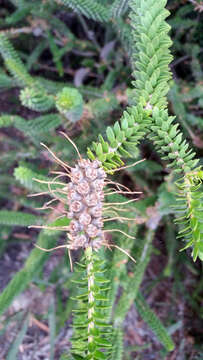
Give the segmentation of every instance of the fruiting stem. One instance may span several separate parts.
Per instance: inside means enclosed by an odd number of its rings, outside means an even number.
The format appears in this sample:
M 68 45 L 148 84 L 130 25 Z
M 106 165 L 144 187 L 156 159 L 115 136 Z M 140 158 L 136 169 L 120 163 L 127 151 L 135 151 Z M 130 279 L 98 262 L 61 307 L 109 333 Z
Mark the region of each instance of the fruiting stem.
M 92 247 L 88 247 L 85 252 L 85 253 L 87 260 L 87 268 L 88 288 L 88 318 L 89 322 L 88 327 L 88 343 L 91 343 L 93 340 L 92 330 L 94 327 L 94 320 L 93 318 L 95 310 L 94 307 L 94 300 L 95 302 L 94 295 L 94 281 L 93 262 L 93 256 Z

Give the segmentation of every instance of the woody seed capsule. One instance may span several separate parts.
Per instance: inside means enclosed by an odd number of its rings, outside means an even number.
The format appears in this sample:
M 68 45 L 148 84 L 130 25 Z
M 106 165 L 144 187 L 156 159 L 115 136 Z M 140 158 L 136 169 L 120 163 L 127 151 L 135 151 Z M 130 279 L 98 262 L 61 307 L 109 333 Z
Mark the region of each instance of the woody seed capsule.
M 74 212 L 79 212 L 82 208 L 83 206 L 81 202 L 79 201 L 73 201 L 70 205 L 70 210 Z
M 95 218 L 102 217 L 102 207 L 101 207 L 98 205 L 99 206 L 91 207 L 89 211 L 91 215 L 93 215 Z
M 92 180 L 96 179 L 97 175 L 97 170 L 94 168 L 92 168 L 90 167 L 86 169 L 85 173 L 87 178 L 88 178 Z
M 91 222 L 91 216 L 87 213 L 89 212 L 84 212 L 80 215 L 79 220 L 80 224 L 84 225 L 85 226 L 90 224 Z
M 78 184 L 79 183 L 80 183 L 83 178 L 83 174 L 80 170 L 74 169 L 71 171 L 71 177 L 72 181 Z
M 92 194 L 87 195 L 85 199 L 85 203 L 90 207 L 92 206 L 96 206 L 98 202 L 97 194 L 96 193 L 92 193 Z
M 83 234 L 79 235 L 77 235 L 74 239 L 74 243 L 71 245 L 73 245 L 73 249 L 78 249 L 80 247 L 85 247 L 87 245 L 87 241 L 88 241 L 86 236 Z
M 71 189 L 68 194 L 68 203 L 71 203 L 72 200 L 79 200 L 79 201 L 83 198 L 73 189 Z
M 82 195 L 87 195 L 89 192 L 90 188 L 88 182 L 85 180 L 82 181 L 82 182 L 78 184 L 76 190 L 77 188 L 78 193 Z
M 94 181 L 93 185 L 96 191 L 102 191 L 104 186 L 104 182 L 103 179 L 98 179 Z
M 91 224 L 89 224 L 86 231 L 88 235 L 92 238 L 95 238 L 97 235 L 99 230 L 98 229 L 95 225 Z
M 80 227 L 78 222 L 74 220 L 72 220 L 69 226 L 69 231 L 72 233 L 76 233 L 79 229 L 80 231 Z

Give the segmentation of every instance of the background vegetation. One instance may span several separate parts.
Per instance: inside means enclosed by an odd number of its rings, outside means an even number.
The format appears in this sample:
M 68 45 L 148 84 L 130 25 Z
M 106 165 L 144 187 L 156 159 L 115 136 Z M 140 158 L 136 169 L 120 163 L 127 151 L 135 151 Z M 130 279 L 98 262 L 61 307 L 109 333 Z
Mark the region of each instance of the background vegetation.
M 59 169 L 40 143 L 46 143 L 58 157 L 72 165 L 76 159 L 74 149 L 58 132 L 65 131 L 76 143 L 83 155 L 100 133 L 105 136 L 106 128 L 120 119 L 127 105 L 132 105 L 134 94 L 131 83 L 133 40 L 129 19 L 129 5 L 127 0 L 77 1 L 73 0 L 45 1 L 12 0 L 1 1 L 0 16 L 0 137 L 1 141 L 0 214 L 0 281 L 1 285 L 0 306 L 1 319 L 0 332 L 1 359 L 66 359 L 70 351 L 72 331 L 72 313 L 76 291 L 76 282 L 80 276 L 78 272 L 71 273 L 67 255 L 63 250 L 49 254 L 32 247 L 34 243 L 49 248 L 66 242 L 66 236 L 63 232 L 41 231 L 26 228 L 30 225 L 41 225 L 48 222 L 58 226 L 66 224 L 63 219 L 55 220 L 59 212 L 65 210 L 62 204 L 47 210 L 37 210 L 50 199 L 47 195 L 29 198 L 30 193 L 47 191 L 47 185 L 35 182 L 34 177 L 46 181 L 50 172 Z M 193 262 L 190 248 L 183 252 L 178 251 L 186 244 L 176 235 L 182 228 L 173 223 L 178 211 L 174 208 L 177 176 L 167 168 L 167 163 L 158 153 L 147 136 L 134 153 L 134 157 L 147 159 L 138 165 L 116 173 L 115 179 L 129 187 L 133 191 L 143 192 L 129 210 L 137 220 L 127 225 L 116 223 L 116 227 L 136 237 L 135 241 L 115 233 L 112 238 L 116 244 L 129 251 L 137 261 L 136 266 L 117 250 L 110 252 L 106 250 L 100 255 L 106 259 L 111 287 L 108 295 L 112 309 L 107 315 L 114 327 L 112 359 L 201 359 L 203 355 L 201 326 L 202 322 L 202 266 L 199 259 Z M 170 115 L 176 115 L 175 124 L 179 124 L 184 135 L 202 163 L 203 95 L 203 51 L 203 5 L 201 1 L 169 0 L 166 7 L 172 12 L 167 21 L 171 27 L 173 61 L 170 66 L 174 78 L 170 80 L 170 90 L 168 96 Z M 202 224 L 192 224 L 196 231 L 202 235 Z M 74 261 L 80 260 L 81 252 L 73 253 Z M 110 140 L 112 135 L 109 129 L 107 135 Z M 132 159 L 126 163 L 131 164 L 136 160 Z M 115 201 L 123 201 L 120 196 Z

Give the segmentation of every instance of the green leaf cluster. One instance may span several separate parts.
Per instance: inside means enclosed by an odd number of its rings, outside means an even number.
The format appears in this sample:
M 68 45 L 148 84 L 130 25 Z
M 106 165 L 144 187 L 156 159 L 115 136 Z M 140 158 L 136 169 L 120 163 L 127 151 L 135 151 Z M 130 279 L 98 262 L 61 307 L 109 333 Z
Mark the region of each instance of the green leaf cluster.
M 96 156 L 103 163 L 103 167 L 107 171 L 114 169 L 122 164 L 122 157 L 126 158 L 137 155 L 137 147 L 140 141 L 145 137 L 150 138 L 154 143 L 156 148 L 160 154 L 162 159 L 168 161 L 168 166 L 176 173 L 180 173 L 186 175 L 197 166 L 199 160 L 195 158 L 196 154 L 190 147 L 189 143 L 183 139 L 183 135 L 178 125 L 173 123 L 174 117 L 168 115 L 168 111 L 166 110 L 167 102 L 166 96 L 169 90 L 169 81 L 171 77 L 169 69 L 169 64 L 172 59 L 169 48 L 171 45 L 171 40 L 168 34 L 170 27 L 165 20 L 170 14 L 165 8 L 167 0 L 161 0 L 158 2 L 154 0 L 132 0 L 130 2 L 131 11 L 130 15 L 133 39 L 132 64 L 134 69 L 133 74 L 136 79 L 133 83 L 134 88 L 133 99 L 135 105 L 125 111 L 120 121 L 115 123 L 114 127 L 108 127 L 106 131 L 107 142 L 100 134 L 98 143 L 93 143 L 92 148 L 88 148 L 88 156 L 93 160 Z M 190 231 L 194 232 L 194 226 L 190 222 Z M 186 192 L 185 197 L 190 196 Z
M 34 215 L 23 212 L 17 211 L 13 211 L 1 210 L 0 213 L 0 223 L 4 225 L 11 226 L 27 226 L 35 224 L 40 224 L 41 221 L 40 218 Z
M 72 339 L 72 355 L 74 359 L 87 359 L 92 360 L 109 359 L 109 353 L 112 347 L 111 338 L 111 327 L 105 317 L 106 310 L 108 309 L 108 301 L 107 292 L 109 289 L 109 280 L 106 279 L 105 272 L 104 262 L 97 254 L 93 253 L 91 248 L 87 248 L 85 251 L 85 257 L 78 266 L 77 270 L 80 274 L 80 279 L 73 282 L 76 283 L 80 293 L 73 300 L 77 300 L 78 306 L 74 311 L 75 315 L 73 324 L 74 332 Z M 105 352 L 100 350 L 105 349 Z
M 188 173 L 191 169 L 195 168 L 199 161 L 198 159 L 193 159 L 196 155 L 192 149 L 189 149 L 189 143 L 185 140 L 183 140 L 183 135 L 180 130 L 178 124 L 173 124 L 174 117 L 168 115 L 167 110 L 159 110 L 158 108 L 154 108 L 152 116 L 153 122 L 151 128 L 153 132 L 150 137 L 153 141 L 155 145 L 157 150 L 161 153 L 161 157 L 169 162 L 168 167 L 172 168 L 174 172 L 179 173 Z
M 169 89 L 169 85 L 168 82 L 171 76 L 168 66 L 172 59 L 169 49 L 172 43 L 168 34 L 170 27 L 165 20 L 169 15 L 169 11 L 165 9 L 167 1 L 163 0 L 158 1 L 150 0 L 145 1 L 139 0 L 133 0 L 130 2 L 131 12 L 130 16 L 133 29 L 132 34 L 134 41 L 134 47 L 132 57 L 133 66 L 135 69 L 133 74 L 136 79 L 133 83 L 135 90 L 134 98 L 137 104 L 139 103 L 143 105 L 143 107 L 150 108 L 156 106 L 160 109 L 165 108 L 167 105 L 166 95 Z
M 81 117 L 83 109 L 83 100 L 81 95 L 77 89 L 70 89 L 66 87 L 54 97 L 53 94 L 50 94 L 40 81 L 35 79 L 28 73 L 26 68 L 16 51 L 5 34 L 0 34 L 0 53 L 4 59 L 5 65 L 16 81 L 17 85 L 23 88 L 20 93 L 20 98 L 22 105 L 32 110 L 39 112 L 46 112 L 56 107 L 58 111 L 67 117 L 73 123 L 79 120 Z M 2 78 L 3 85 L 5 86 L 5 81 L 7 79 L 3 73 Z
M 89 18 L 90 18 L 97 21 L 105 22 L 109 20 L 109 15 L 110 11 L 104 6 L 96 0 L 60 0 L 61 3 L 77 12 L 82 14 Z
M 35 86 L 34 82 L 31 87 L 27 87 L 22 90 L 21 89 L 20 98 L 21 102 L 23 106 L 27 107 L 32 110 L 40 112 L 45 112 L 53 108 L 55 103 L 54 104 L 54 99 L 52 95 L 48 95 L 45 90 L 45 89 L 38 85 L 37 83 Z
M 4 60 L 7 68 L 16 81 L 17 81 L 18 85 L 23 87 L 26 86 L 32 86 L 33 82 L 32 78 L 26 70 L 24 65 L 22 61 L 15 50 L 5 34 L 0 34 L 0 53 Z
M 202 225 L 203 215 L 202 208 L 203 210 L 203 197 L 202 186 L 203 176 L 203 172 L 200 167 L 199 169 L 191 172 L 187 174 L 182 182 L 178 182 L 177 185 L 181 191 L 178 193 L 177 204 L 175 207 L 174 205 L 175 210 L 179 215 L 176 220 L 177 223 L 180 224 L 181 228 L 179 232 L 179 238 L 183 238 L 186 243 L 182 250 L 192 247 L 192 255 L 194 262 L 199 257 L 203 262 L 203 229 Z
M 103 137 L 99 134 L 99 143 L 93 143 L 91 150 L 89 147 L 87 154 L 92 159 L 98 158 L 103 164 L 104 169 L 107 171 L 115 168 L 124 162 L 122 162 L 121 157 L 132 157 L 137 149 L 138 144 L 145 134 L 148 127 L 151 121 L 149 117 L 149 111 L 142 111 L 142 108 L 134 106 L 134 107 L 129 108 L 124 112 L 120 122 L 116 122 L 113 127 L 108 127 L 106 131 L 106 136 L 108 141 L 105 141 Z
M 56 107 L 60 113 L 64 115 L 67 119 L 74 123 L 80 119 L 82 115 L 83 109 L 83 100 L 81 95 L 77 89 L 72 88 L 64 87 L 62 91 L 57 94 L 56 99 Z

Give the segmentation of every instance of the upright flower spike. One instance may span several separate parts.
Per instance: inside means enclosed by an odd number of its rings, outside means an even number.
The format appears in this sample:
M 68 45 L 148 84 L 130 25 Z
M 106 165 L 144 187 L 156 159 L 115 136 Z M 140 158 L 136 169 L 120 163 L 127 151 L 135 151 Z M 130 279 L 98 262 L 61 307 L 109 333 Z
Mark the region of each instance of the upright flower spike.
M 65 172 L 57 172 L 56 178 L 49 182 L 38 180 L 41 183 L 47 184 L 53 199 L 45 204 L 43 209 L 50 208 L 51 201 L 60 200 L 59 193 L 63 194 L 62 202 L 69 206 L 69 210 L 62 215 L 71 219 L 69 226 L 59 227 L 58 230 L 66 230 L 70 242 L 66 245 L 62 245 L 48 251 L 64 247 L 68 248 L 68 250 L 76 250 L 80 249 L 84 250 L 83 262 L 78 265 L 77 271 L 83 272 L 78 280 L 73 280 L 77 285 L 80 293 L 74 299 L 78 304 L 77 309 L 74 310 L 75 314 L 73 324 L 74 330 L 72 340 L 71 355 L 73 359 L 84 359 L 89 360 L 104 359 L 108 360 L 112 348 L 111 329 L 107 315 L 108 303 L 107 293 L 109 280 L 105 278 L 105 274 L 104 262 L 96 252 L 104 245 L 118 248 L 127 255 L 134 261 L 127 251 L 121 249 L 116 245 L 106 244 L 104 235 L 106 231 L 117 231 L 123 233 L 128 237 L 133 238 L 118 229 L 103 230 L 103 225 L 104 221 L 117 220 L 134 220 L 134 218 L 128 218 L 119 215 L 119 211 L 123 211 L 123 208 L 115 207 L 137 200 L 133 199 L 118 203 L 104 203 L 105 196 L 116 194 L 135 194 L 125 186 L 109 180 L 99 160 L 91 160 L 82 158 L 76 146 L 73 142 L 64 132 L 63 134 L 72 144 L 76 150 L 79 157 L 79 159 L 73 168 L 61 160 L 45 145 L 44 146 L 52 155 L 57 163 L 65 169 Z M 64 184 L 57 180 L 59 178 L 67 175 L 70 180 L 69 184 Z M 115 186 L 108 191 L 104 190 L 107 185 Z M 32 227 L 44 228 L 53 229 L 48 226 L 34 226 Z M 58 227 L 52 227 L 54 230 Z
M 69 226 L 64 226 L 52 227 L 48 225 L 42 226 L 35 225 L 30 227 L 67 231 L 69 243 L 49 250 L 48 251 L 63 247 L 72 250 L 77 250 L 81 248 L 84 250 L 90 247 L 93 251 L 97 251 L 104 245 L 111 247 L 115 247 L 126 254 L 131 260 L 135 261 L 128 252 L 120 248 L 114 244 L 107 244 L 105 237 L 105 232 L 117 232 L 122 233 L 127 237 L 133 239 L 135 238 L 117 229 L 113 229 L 103 230 L 104 221 L 135 221 L 134 217 L 130 218 L 120 215 L 120 211 L 123 211 L 123 205 L 136 201 L 136 198 L 118 203 L 104 202 L 106 196 L 117 194 L 130 195 L 139 194 L 139 192 L 132 192 L 125 186 L 107 179 L 107 175 L 102 166 L 102 163 L 98 160 L 83 159 L 75 143 L 65 133 L 61 132 L 74 147 L 77 152 L 79 159 L 73 168 L 58 158 L 46 145 L 42 144 L 50 153 L 56 162 L 65 169 L 65 172 L 55 172 L 57 175 L 54 179 L 49 181 L 35 180 L 41 183 L 47 184 L 49 192 L 42 192 L 32 195 L 36 196 L 50 193 L 54 199 L 44 204 L 43 209 L 47 209 L 54 208 L 50 205 L 54 201 L 61 201 L 69 206 L 68 211 L 63 210 L 63 214 L 59 217 L 67 217 L 70 221 Z M 55 180 L 65 176 L 71 181 L 67 184 Z M 116 171 L 133 166 L 144 160 L 141 160 L 129 166 L 125 166 L 115 170 Z M 110 192 L 104 188 L 109 185 L 114 186 Z M 65 194 L 67 200 L 63 199 Z M 59 197 L 61 193 L 63 197 Z M 54 185 L 54 191 L 52 188 Z
M 74 168 L 71 168 L 70 177 L 71 181 L 68 185 L 68 193 L 67 193 L 69 209 L 68 217 L 72 219 L 69 227 L 68 236 L 70 240 L 70 249 L 75 250 L 81 247 L 84 248 L 91 247 L 95 250 L 97 250 L 101 247 L 103 240 L 103 235 L 102 230 L 103 224 L 102 215 L 102 211 L 104 195 L 104 181 L 106 177 L 106 173 L 101 167 L 101 163 L 97 160 L 92 161 L 84 159 L 80 159 Z

